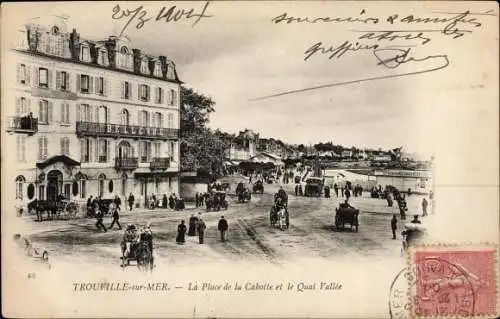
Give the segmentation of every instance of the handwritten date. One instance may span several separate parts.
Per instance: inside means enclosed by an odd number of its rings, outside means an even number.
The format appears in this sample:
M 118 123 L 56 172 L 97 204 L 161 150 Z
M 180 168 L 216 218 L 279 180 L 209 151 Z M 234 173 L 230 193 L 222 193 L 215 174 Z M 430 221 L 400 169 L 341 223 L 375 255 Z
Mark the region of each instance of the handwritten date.
M 207 14 L 207 10 L 210 2 L 208 0 L 204 5 L 200 12 L 198 12 L 193 8 L 186 9 L 182 8 L 182 9 L 175 6 L 168 7 L 162 7 L 158 12 L 154 18 L 148 12 L 142 5 L 134 9 L 122 9 L 118 4 L 114 6 L 112 12 L 113 12 L 112 19 L 117 20 L 128 19 L 121 31 L 119 36 L 122 36 L 131 23 L 135 23 L 136 30 L 143 28 L 146 23 L 152 20 L 158 22 L 158 21 L 171 22 L 177 22 L 183 19 L 186 20 L 194 19 L 192 26 L 194 27 L 201 19 L 213 17 L 215 15 Z

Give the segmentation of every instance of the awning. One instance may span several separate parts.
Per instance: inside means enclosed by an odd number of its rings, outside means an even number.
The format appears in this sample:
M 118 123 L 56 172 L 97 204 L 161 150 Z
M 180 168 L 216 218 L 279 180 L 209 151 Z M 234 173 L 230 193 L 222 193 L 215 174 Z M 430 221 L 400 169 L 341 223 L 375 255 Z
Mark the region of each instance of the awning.
M 80 166 L 80 162 L 77 161 L 65 155 L 58 155 L 49 158 L 46 160 L 42 162 L 40 162 L 36 164 L 37 168 L 42 169 L 51 165 L 55 163 L 61 162 L 67 166 Z

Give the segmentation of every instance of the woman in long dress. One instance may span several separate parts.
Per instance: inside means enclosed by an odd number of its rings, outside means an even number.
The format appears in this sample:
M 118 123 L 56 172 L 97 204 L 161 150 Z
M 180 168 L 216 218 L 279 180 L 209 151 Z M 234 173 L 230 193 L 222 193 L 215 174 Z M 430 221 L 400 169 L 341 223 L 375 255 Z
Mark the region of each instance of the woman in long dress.
M 197 226 L 198 218 L 193 215 L 191 215 L 191 216 L 189 219 L 189 223 L 188 236 L 196 236 L 196 230 Z
M 185 242 L 185 234 L 187 229 L 183 219 L 181 222 L 178 226 L 178 233 L 176 238 L 176 242 L 179 244 L 184 244 Z

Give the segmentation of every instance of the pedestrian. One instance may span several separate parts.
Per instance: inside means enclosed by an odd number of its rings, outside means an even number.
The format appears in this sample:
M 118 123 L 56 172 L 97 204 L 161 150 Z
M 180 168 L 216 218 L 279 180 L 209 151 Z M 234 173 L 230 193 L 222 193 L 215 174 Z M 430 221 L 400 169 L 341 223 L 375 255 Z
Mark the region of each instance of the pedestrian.
M 197 229 L 199 238 L 199 244 L 203 244 L 204 242 L 204 232 L 206 228 L 206 226 L 204 222 L 200 216 Z
M 345 191 L 343 187 L 341 187 L 341 193 L 342 199 L 344 196 L 344 191 Z
M 180 223 L 178 226 L 178 233 L 176 239 L 177 244 L 184 244 L 185 242 L 185 237 L 186 229 L 187 229 L 183 219 Z
M 228 239 L 226 239 L 226 234 L 228 229 L 228 225 L 227 221 L 224 217 L 222 215 L 218 223 L 218 230 L 220 231 L 221 241 L 224 242 Z
M 335 183 L 333 187 L 334 187 L 334 191 L 337 198 L 338 198 L 339 193 L 338 192 L 338 185 Z
M 296 183 L 295 190 L 295 196 L 298 196 L 298 189 L 299 185 L 297 184 Z
M 199 197 L 198 192 L 196 192 L 195 197 L 195 207 L 198 208 L 199 206 Z
M 391 220 L 391 224 L 392 234 L 393 235 L 392 239 L 395 240 L 396 238 L 397 222 L 396 214 L 393 214 L 393 216 Z
M 120 231 L 122 228 L 119 222 L 119 213 L 117 208 L 115 209 L 114 210 L 112 216 L 112 222 L 110 226 L 109 225 L 109 229 L 112 229 L 115 223 L 116 223 Z
M 128 198 L 129 208 L 130 211 L 132 211 L 135 199 L 133 194 L 131 192 Z
M 175 207 L 175 199 L 173 195 L 171 194 L 169 198 L 169 204 L 168 204 L 170 209 L 174 209 Z
M 429 193 L 429 199 L 432 201 L 434 197 L 434 195 L 432 189 Z
M 351 195 L 351 194 L 348 188 L 346 186 L 346 188 L 344 192 L 347 200 L 349 200 L 349 199 Z
M 162 207 L 163 209 L 167 209 L 168 207 L 168 199 L 166 195 L 167 194 L 164 194 L 162 200 Z
M 384 191 L 385 193 L 386 198 L 388 205 L 388 207 L 392 207 L 393 205 L 393 200 L 391 196 L 391 193 L 386 190 Z
M 424 197 L 422 201 L 422 205 L 423 215 L 422 215 L 423 217 L 428 215 L 427 212 L 428 202 L 425 197 Z
M 116 206 L 117 211 L 118 210 L 122 209 L 120 208 L 121 204 L 121 200 L 120 197 L 119 197 L 116 195 L 115 194 L 114 202 Z
M 421 222 L 418 218 L 418 215 L 414 215 L 414 219 L 410 222 L 413 224 L 421 224 Z
M 95 212 L 95 214 L 97 221 L 95 225 L 96 225 L 98 232 L 101 228 L 105 231 L 103 232 L 107 232 L 107 230 L 103 223 L 103 214 L 102 212 L 98 207 Z
M 189 220 L 188 236 L 196 236 L 196 226 L 198 219 L 197 217 L 196 217 L 192 214 Z
M 88 198 L 87 203 L 87 216 L 92 216 L 93 214 L 93 208 L 92 201 L 93 203 L 92 196 L 92 195 Z

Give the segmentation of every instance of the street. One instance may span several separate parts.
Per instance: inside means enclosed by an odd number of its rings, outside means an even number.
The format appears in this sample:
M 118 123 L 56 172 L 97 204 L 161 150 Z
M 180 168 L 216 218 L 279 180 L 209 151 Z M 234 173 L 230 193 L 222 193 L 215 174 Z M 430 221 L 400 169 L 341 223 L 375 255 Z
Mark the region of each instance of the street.
M 290 229 L 283 231 L 269 226 L 269 211 L 272 204 L 273 195 L 280 187 L 276 184 L 266 184 L 264 194 L 253 194 L 250 203 L 237 203 L 235 196 L 228 196 L 229 206 L 228 211 L 208 212 L 203 208 L 191 208 L 180 212 L 160 209 L 152 210 L 122 211 L 120 219 L 123 229 L 119 231 L 117 227 L 107 232 L 97 232 L 94 219 L 83 218 L 72 220 L 61 220 L 34 222 L 32 216 L 23 218 L 29 226 L 26 231 L 35 245 L 43 246 L 50 252 L 51 260 L 65 259 L 104 264 L 118 264 L 121 256 L 120 245 L 126 225 L 130 223 L 142 226 L 150 222 L 154 236 L 154 251 L 157 268 L 164 264 L 179 264 L 196 260 L 196 262 L 211 262 L 223 260 L 257 260 L 277 263 L 304 258 L 322 258 L 328 260 L 334 260 L 339 258 L 396 257 L 400 255 L 401 244 L 400 233 L 404 223 L 398 221 L 398 240 L 391 240 L 390 220 L 394 212 L 399 217 L 397 205 L 389 209 L 385 200 L 369 198 L 369 192 L 365 192 L 362 197 L 351 197 L 350 204 L 360 210 L 358 232 L 347 229 L 339 231 L 335 229 L 333 220 L 335 208 L 343 198 L 322 198 L 296 197 L 293 193 L 293 184 L 284 185 L 289 197 Z M 199 246 L 197 237 L 186 236 L 186 242 L 183 246 L 176 243 L 177 226 L 182 219 L 187 224 L 190 216 L 202 211 L 202 217 L 206 223 L 205 244 Z M 421 214 L 419 206 L 422 197 L 413 194 L 408 200 L 407 223 L 415 212 Z M 217 223 L 222 214 L 229 222 L 228 241 L 221 243 Z M 111 217 L 106 217 L 104 223 L 108 227 L 111 222 Z M 236 179 L 231 188 L 234 193 Z

